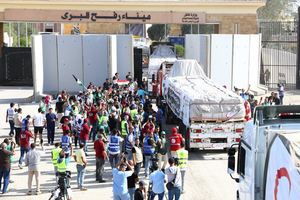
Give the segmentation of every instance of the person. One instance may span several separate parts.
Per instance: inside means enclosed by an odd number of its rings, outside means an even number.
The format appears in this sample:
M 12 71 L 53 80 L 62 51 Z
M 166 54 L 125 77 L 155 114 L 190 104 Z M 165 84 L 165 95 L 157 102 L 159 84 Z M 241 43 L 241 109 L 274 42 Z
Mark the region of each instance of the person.
M 79 190 L 84 191 L 88 189 L 84 187 L 83 188 L 84 183 L 84 179 L 86 171 L 87 164 L 85 154 L 83 149 L 85 148 L 84 143 L 80 143 L 79 145 L 80 149 L 78 149 L 75 153 L 74 160 L 76 161 L 77 165 L 76 164 L 77 172 L 77 185 Z
M 165 170 L 168 160 L 167 147 L 168 143 L 165 137 L 166 136 L 165 131 L 162 131 L 161 134 L 161 139 L 158 140 L 157 156 L 158 160 L 158 164 L 159 170 L 165 171 Z M 163 166 L 161 166 L 162 158 L 164 161 L 164 162 Z
M 264 102 L 261 103 L 262 106 L 269 106 L 270 105 L 269 102 L 268 97 L 265 97 Z
M 92 106 L 90 111 L 88 111 L 88 118 L 90 123 L 92 127 L 92 129 L 90 133 L 89 134 L 89 138 L 87 139 L 91 140 L 91 137 L 93 141 L 95 140 L 97 125 L 97 114 L 98 110 L 96 110 L 94 106 Z
M 110 85 L 111 85 L 108 78 L 106 78 L 106 80 L 103 84 L 103 89 L 105 90 L 109 90 L 110 89 Z
M 53 113 L 53 109 L 51 108 L 49 108 L 49 113 L 46 114 L 47 127 L 47 131 L 48 145 L 53 145 L 55 133 L 55 123 L 57 119 L 56 115 Z
M 140 146 L 140 142 L 139 138 L 135 138 L 135 146 L 132 147 L 132 154 L 134 169 L 134 171 L 137 175 L 138 177 L 143 161 L 143 157 L 142 148 Z
M 15 152 L 13 148 L 12 147 L 12 151 L 8 151 L 7 148 L 7 144 L 3 142 L 2 144 L 1 142 L 0 157 L 0 189 L 1 191 L 2 181 L 2 176 L 4 180 L 3 186 L 2 193 L 3 194 L 7 193 L 7 189 L 9 184 L 10 171 L 10 167 L 11 163 L 10 162 L 10 156 L 16 155 L 15 154 Z
M 158 105 L 158 110 L 156 114 L 156 123 L 159 127 L 159 130 L 162 131 L 162 123 L 163 113 L 162 109 L 160 105 Z
M 33 122 L 35 138 L 34 139 L 34 143 L 36 143 L 37 133 L 39 133 L 39 138 L 41 143 L 43 128 L 44 127 L 46 127 L 46 124 L 45 115 L 41 114 L 42 110 L 41 108 L 38 108 L 38 113 L 33 116 Z
M 184 193 L 185 192 L 184 188 L 186 172 L 187 168 L 188 155 L 188 151 L 186 150 L 185 149 L 185 144 L 183 141 L 181 144 L 181 149 L 177 150 L 175 155 L 176 156 L 174 157 L 179 159 L 179 164 L 180 162 L 179 166 L 181 174 L 182 185 L 182 189 L 181 193 Z
M 143 181 L 139 181 L 139 187 L 135 190 L 134 199 L 135 200 L 146 200 L 147 198 L 147 190 L 146 186 L 147 184 Z M 143 193 L 144 190 L 144 195 Z
M 39 103 L 39 108 L 41 108 L 41 113 L 44 114 L 45 114 L 46 108 L 46 103 L 45 102 L 46 98 L 44 97 L 43 96 Z
M 72 156 L 73 156 L 73 152 L 72 139 L 70 136 L 70 130 L 67 130 L 66 133 L 66 135 L 62 136 L 60 142 L 61 147 L 63 148 L 68 147 L 64 150 L 67 166 L 70 161 Z
M 63 106 L 65 102 L 62 100 L 62 97 L 59 97 L 58 100 L 58 102 L 56 102 L 55 111 L 56 111 L 58 120 L 57 121 L 57 129 L 59 129 L 59 124 L 63 115 L 64 111 L 63 110 Z
M 124 154 L 123 154 L 118 164 L 113 167 L 113 199 L 116 200 L 129 200 L 129 195 L 127 185 L 127 177 L 131 176 L 132 175 L 134 171 L 133 169 L 128 163 L 126 159 L 124 161 Z M 130 171 L 126 171 L 127 165 L 129 170 Z
M 40 166 L 41 156 L 45 154 L 45 151 L 42 142 L 41 145 L 42 151 L 38 151 L 37 152 L 35 143 L 31 143 L 30 148 L 31 146 L 31 150 L 26 154 L 25 163 L 27 167 L 28 165 L 28 195 L 31 195 L 32 193 L 32 181 L 33 175 L 35 175 L 36 181 L 36 195 L 42 194 L 42 192 L 40 190 L 40 184 L 39 180 L 40 174 Z
M 168 179 L 167 183 L 172 182 L 174 182 L 174 187 L 170 190 L 168 192 L 168 198 L 169 200 L 173 200 L 175 196 L 175 200 L 179 200 L 180 199 L 181 191 L 181 181 L 180 170 L 178 166 L 175 166 L 175 159 L 172 157 L 170 157 L 168 161 L 170 166 L 170 167 L 165 170 L 165 174 L 167 175 Z
M 60 143 L 55 143 L 55 147 L 51 152 L 51 157 L 54 168 L 56 182 L 57 184 L 58 178 L 57 180 L 56 172 L 58 171 L 57 162 L 57 161 L 59 157 L 59 153 L 60 153 L 62 149 L 60 147 Z
M 66 131 L 68 130 L 72 130 L 70 128 L 70 119 L 69 121 L 68 117 L 65 117 L 63 120 L 62 128 L 63 134 L 64 135 L 66 135 Z
M 46 113 L 50 112 L 49 111 L 49 109 L 51 106 L 50 102 L 51 104 L 50 100 L 50 96 L 48 94 L 45 99 L 45 106 L 46 104 L 45 109 Z
M 176 152 L 176 151 L 180 149 L 180 144 L 181 142 L 185 142 L 185 139 L 180 135 L 182 134 L 177 133 L 177 129 L 175 127 L 172 129 L 172 133 L 174 133 L 169 136 L 170 145 L 171 157 L 174 157 Z
M 278 96 L 278 93 L 273 94 L 275 95 L 274 101 L 275 103 L 275 105 L 281 105 L 281 101 Z
M 22 131 L 25 131 L 25 127 L 28 126 L 29 128 L 30 124 L 30 121 L 29 121 L 31 117 L 30 115 L 27 115 L 25 119 L 24 117 L 22 120 Z
M 145 177 L 148 178 L 148 173 L 150 166 L 151 168 L 151 163 L 150 159 L 153 158 L 153 157 L 155 150 L 156 145 L 155 145 L 153 137 L 153 133 L 149 131 L 148 134 L 148 135 L 144 140 L 144 147 L 145 163 Z
M 13 151 L 16 147 L 16 143 L 11 139 L 13 138 L 5 138 L 3 142 L 6 143 L 7 147 L 7 150 L 13 152 Z M 10 176 L 12 173 L 12 168 L 11 166 L 13 162 L 13 155 L 11 155 L 10 158 Z M 11 180 L 9 175 L 9 183 L 13 183 L 15 182 Z M 1 143 L 0 145 L 0 150 L 1 148 Z
M 82 124 L 83 126 L 84 121 L 85 120 L 80 118 L 76 121 L 75 122 L 74 128 L 75 134 L 75 147 L 77 147 L 77 141 L 79 141 L 78 143 L 80 144 L 80 140 L 81 128 Z
M 124 119 L 121 123 L 122 137 L 124 142 L 122 144 L 122 148 L 120 148 L 124 151 L 126 151 L 126 144 L 127 138 L 126 140 L 128 133 L 129 135 L 129 122 L 128 124 L 129 117 L 130 116 L 126 115 L 125 114 Z
M 6 116 L 6 123 L 9 122 L 10 126 L 10 131 L 9 135 L 12 137 L 14 134 L 14 121 L 15 109 L 14 107 L 15 105 L 12 101 L 10 104 L 10 108 L 7 109 Z
M 123 139 L 119 136 L 116 134 L 120 132 L 116 129 L 113 129 L 112 132 L 112 136 L 111 134 L 108 138 L 109 144 L 108 146 L 109 160 L 112 170 L 114 166 L 119 162 L 120 156 L 120 147 L 119 143 L 123 141 Z
M 278 89 L 280 101 L 281 104 L 279 105 L 283 105 L 284 92 L 285 94 L 284 88 L 282 84 L 278 84 L 279 89 Z
M 127 151 L 126 157 L 128 160 L 132 160 L 132 148 L 134 144 L 135 138 L 133 134 L 133 129 L 132 125 L 129 129 L 129 132 L 126 138 L 126 153 Z
M 22 164 L 24 156 L 24 153 L 28 153 L 30 149 L 29 139 L 34 137 L 31 130 L 30 131 L 27 125 L 25 128 L 25 131 L 21 132 L 19 138 L 20 144 L 20 148 L 21 152 L 18 166 L 21 170 L 22 168 Z
M 128 190 L 130 198 L 130 200 L 134 200 L 135 186 L 135 185 L 139 180 L 139 179 L 136 173 L 134 171 L 131 176 L 127 177 Z M 133 162 L 132 160 L 128 160 L 128 163 L 133 169 L 134 165 L 133 167 Z M 129 168 L 125 169 L 128 171 L 129 171 Z
M 245 100 L 243 101 L 247 101 L 247 95 L 249 95 L 249 91 L 251 86 L 250 83 L 247 90 L 246 93 L 244 88 L 243 88 L 240 94 L 240 96 Z
M 88 127 L 87 123 L 88 121 L 89 120 L 85 118 L 84 121 L 83 125 L 81 126 L 80 141 L 78 142 L 83 143 L 84 143 L 85 146 L 84 151 L 86 156 L 88 156 L 86 152 L 87 152 L 87 143 L 89 135 L 91 131 L 92 126 Z
M 105 157 L 109 162 L 108 156 L 106 152 L 105 147 L 103 140 L 103 135 L 101 134 L 99 134 L 99 138 L 94 143 L 94 149 L 96 153 L 96 181 L 98 181 L 100 183 L 104 183 L 107 181 L 103 179 L 104 168 L 105 162 Z
M 248 101 L 246 101 L 244 102 L 245 112 L 245 117 L 244 117 L 246 121 L 249 121 L 251 117 L 251 109 Z
M 22 109 L 20 108 L 18 108 L 17 113 L 15 113 L 14 117 L 15 137 L 15 141 L 17 145 L 20 145 L 19 140 L 20 133 L 22 132 Z
M 149 184 L 152 185 L 152 191 L 151 195 L 150 200 L 154 200 L 155 196 L 158 195 L 158 199 L 161 200 L 163 200 L 165 191 L 164 183 L 168 182 L 167 181 L 165 178 L 165 177 L 164 173 L 158 170 L 158 165 L 157 163 L 153 163 L 152 168 L 154 170 L 150 175 L 149 180 Z

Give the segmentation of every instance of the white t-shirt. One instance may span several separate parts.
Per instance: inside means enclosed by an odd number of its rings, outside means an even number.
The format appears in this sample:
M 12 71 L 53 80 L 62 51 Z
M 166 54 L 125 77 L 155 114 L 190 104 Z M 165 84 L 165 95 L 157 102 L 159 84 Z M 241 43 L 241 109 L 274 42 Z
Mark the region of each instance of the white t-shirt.
M 21 124 L 23 124 L 19 122 L 19 119 L 22 123 L 22 115 L 17 113 L 14 115 L 14 120 L 15 126 L 13 127 L 17 128 L 21 128 Z
M 45 115 L 44 115 L 40 113 L 36 114 L 33 116 L 34 124 L 35 127 L 40 127 L 44 126 Z
M 128 137 L 129 142 L 133 142 L 133 135 L 131 133 Z
M 15 112 L 15 109 L 14 108 L 11 108 L 7 109 L 8 116 L 8 120 L 13 120 Z

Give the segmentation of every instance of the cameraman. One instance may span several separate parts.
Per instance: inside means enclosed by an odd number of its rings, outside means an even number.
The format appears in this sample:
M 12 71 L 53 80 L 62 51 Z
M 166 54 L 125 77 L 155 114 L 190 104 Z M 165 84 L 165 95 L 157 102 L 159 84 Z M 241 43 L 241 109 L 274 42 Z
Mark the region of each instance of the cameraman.
M 154 200 L 155 196 L 158 195 L 158 199 L 161 200 L 163 200 L 165 191 L 164 183 L 168 182 L 167 181 L 165 178 L 165 177 L 164 173 L 158 170 L 158 166 L 157 162 L 153 162 L 152 167 L 153 171 L 154 170 L 150 175 L 149 180 L 149 184 L 153 186 L 151 195 L 150 200 Z
M 165 173 L 168 177 L 168 183 L 170 182 L 174 182 L 174 187 L 168 191 L 168 198 L 169 200 L 173 200 L 174 195 L 175 196 L 175 200 L 179 200 L 180 199 L 181 191 L 181 181 L 180 170 L 178 166 L 179 163 L 177 162 L 175 166 L 175 159 L 172 157 L 169 158 L 169 163 L 170 167 L 165 170 Z

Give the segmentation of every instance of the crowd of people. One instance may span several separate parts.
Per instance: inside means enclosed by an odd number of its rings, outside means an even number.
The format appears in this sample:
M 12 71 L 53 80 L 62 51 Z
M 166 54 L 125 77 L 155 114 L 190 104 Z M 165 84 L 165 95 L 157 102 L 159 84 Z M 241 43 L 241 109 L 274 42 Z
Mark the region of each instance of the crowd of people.
M 154 109 L 143 84 L 138 85 L 137 80 L 133 80 L 130 73 L 126 76 L 126 81 L 118 82 L 120 74 L 116 73 L 111 83 L 108 78 L 101 86 L 97 87 L 90 83 L 85 92 L 79 91 L 77 95 L 68 94 L 65 89 L 58 96 L 54 104 L 49 96 L 43 97 L 39 103 L 36 114 L 24 117 L 20 105 L 16 108 L 13 102 L 7 112 L 6 120 L 10 127 L 9 137 L 1 143 L 0 158 L 0 187 L 3 176 L 4 184 L 2 192 L 6 194 L 10 178 L 10 172 L 12 161 L 16 148 L 20 148 L 19 168 L 23 169 L 23 159 L 28 169 L 28 195 L 32 195 L 32 182 L 34 174 L 36 181 L 36 195 L 41 194 L 40 185 L 40 168 L 41 158 L 45 153 L 44 145 L 53 146 L 51 153 L 51 158 L 53 165 L 53 176 L 58 184 L 59 174 L 70 170 L 70 164 L 73 159 L 76 164 L 77 188 L 83 191 L 87 190 L 84 184 L 87 162 L 86 158 L 93 150 L 95 154 L 95 181 L 102 183 L 108 182 L 103 178 L 105 162 L 109 162 L 112 171 L 113 181 L 113 199 L 125 200 L 129 199 L 144 200 L 147 195 L 147 185 L 151 190 L 149 194 L 152 200 L 157 195 L 162 200 L 165 194 L 165 183 L 168 189 L 169 200 L 180 199 L 180 195 L 185 192 L 184 187 L 185 174 L 187 167 L 188 153 L 185 149 L 185 139 L 178 133 L 176 128 L 172 128 L 172 132 L 167 139 L 166 132 L 162 129 L 163 111 L 161 107 Z M 145 168 L 144 179 L 149 180 L 148 184 L 141 180 L 141 168 Z M 59 192 L 54 193 L 54 199 L 59 199 Z M 69 199 L 73 199 L 71 190 L 68 190 Z M 48 136 L 43 138 L 44 129 Z M 55 143 L 55 138 L 59 137 L 60 141 Z M 92 144 L 93 149 L 88 148 L 88 144 Z M 137 189 L 136 184 L 140 185 Z

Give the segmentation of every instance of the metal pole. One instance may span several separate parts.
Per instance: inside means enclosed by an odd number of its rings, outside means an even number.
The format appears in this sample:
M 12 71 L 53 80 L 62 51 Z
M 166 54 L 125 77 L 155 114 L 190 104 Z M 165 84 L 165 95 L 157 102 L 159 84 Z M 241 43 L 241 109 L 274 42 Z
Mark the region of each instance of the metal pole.
M 129 24 L 129 36 L 130 34 L 131 24 Z
M 26 24 L 26 37 L 25 35 L 26 39 L 26 47 L 28 47 L 28 41 L 27 30 L 28 32 L 27 25 L 27 21 Z
M 167 33 L 167 29 L 166 31 L 167 27 L 165 23 L 165 43 L 167 41 L 166 37 Z
M 191 26 L 191 34 L 193 34 L 192 29 L 192 23 Z
M 198 34 L 200 34 L 200 28 L 198 23 Z
M 9 45 L 7 46 L 11 47 L 12 46 L 11 37 L 11 22 L 9 22 Z
M 20 47 L 20 23 L 18 21 L 18 47 Z

